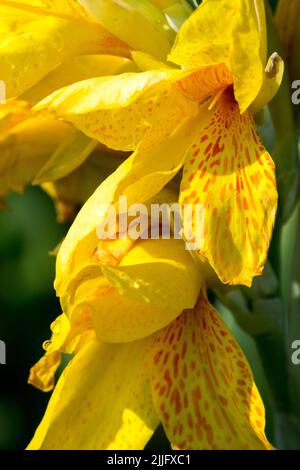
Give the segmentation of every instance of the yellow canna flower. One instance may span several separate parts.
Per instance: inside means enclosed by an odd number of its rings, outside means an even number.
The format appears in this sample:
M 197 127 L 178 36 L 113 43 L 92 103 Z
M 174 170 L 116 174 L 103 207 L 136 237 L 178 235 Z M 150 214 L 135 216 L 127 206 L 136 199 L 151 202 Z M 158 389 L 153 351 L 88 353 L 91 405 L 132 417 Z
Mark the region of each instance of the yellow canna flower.
M 44 417 L 27 449 L 142 449 L 161 422 L 174 449 L 271 449 L 264 432 L 265 423 L 264 408 L 246 358 L 226 326 L 206 297 L 207 276 L 185 248 L 183 240 L 118 240 L 98 242 L 83 261 L 82 255 L 87 253 L 82 244 L 73 265 L 73 275 L 60 286 L 60 298 L 64 313 L 52 325 L 53 337 L 45 346 L 46 354 L 31 370 L 29 382 L 45 391 L 52 389 L 54 384 L 54 374 L 60 363 L 61 352 L 74 355 L 56 385 Z M 73 225 L 73 234 L 83 228 L 80 215 Z M 70 232 L 60 250 L 62 257 L 70 238 Z M 87 216 L 86 205 L 81 212 Z
M 123 74 L 119 76 L 86 80 L 57 91 L 37 105 L 36 109 L 72 123 L 85 134 L 113 149 L 134 152 L 115 174 L 115 190 L 111 201 L 116 201 L 120 194 L 127 196 L 130 202 L 142 202 L 152 197 L 184 166 L 179 199 L 181 203 L 203 204 L 205 213 L 205 230 L 204 245 L 199 252 L 200 257 L 206 258 L 223 283 L 251 285 L 254 276 L 261 274 L 265 261 L 276 214 L 277 198 L 274 165 L 270 156 L 261 143 L 251 114 L 270 101 L 279 87 L 283 72 L 283 62 L 275 52 L 267 62 L 266 53 L 266 29 L 263 1 L 205 0 L 185 22 L 179 32 L 168 59 L 182 68 L 177 70 L 140 52 L 132 53 L 135 63 L 145 72 Z

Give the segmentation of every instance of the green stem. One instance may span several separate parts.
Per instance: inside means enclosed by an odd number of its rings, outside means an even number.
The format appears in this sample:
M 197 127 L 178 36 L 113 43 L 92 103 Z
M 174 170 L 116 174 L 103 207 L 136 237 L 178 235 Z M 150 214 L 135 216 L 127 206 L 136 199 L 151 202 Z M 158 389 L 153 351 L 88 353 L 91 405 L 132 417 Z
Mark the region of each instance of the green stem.
M 296 340 L 300 340 L 300 269 L 298 253 L 300 252 L 300 210 L 299 206 L 291 228 L 293 230 L 292 234 L 295 239 L 293 254 L 293 261 L 288 291 L 287 309 L 289 313 L 288 315 L 287 334 L 287 347 L 290 353 L 288 364 L 289 376 L 289 382 L 291 406 L 295 414 L 300 418 L 300 403 L 299 399 L 300 395 L 300 365 L 293 364 L 291 359 L 292 353 L 291 344 Z M 296 237 L 294 231 L 296 229 Z
M 273 410 L 277 413 L 288 413 L 289 411 L 288 403 L 289 403 L 288 377 L 286 363 L 286 350 L 285 341 L 282 334 L 277 334 L 271 333 L 255 337 L 257 348 L 265 373 L 269 388 L 270 400 Z
M 275 133 L 275 149 L 273 153 L 273 157 L 275 162 L 279 196 L 279 201 L 278 222 L 286 222 L 291 215 L 295 207 L 297 198 L 299 194 L 299 164 L 297 156 L 297 149 L 296 132 L 291 94 L 292 92 L 287 67 L 285 67 L 285 71 L 280 89 L 269 105 L 273 125 Z M 268 49 L 270 54 L 276 51 L 280 54 L 286 63 L 285 51 L 278 37 L 272 13 L 268 4 L 266 4 L 266 9 L 268 29 Z

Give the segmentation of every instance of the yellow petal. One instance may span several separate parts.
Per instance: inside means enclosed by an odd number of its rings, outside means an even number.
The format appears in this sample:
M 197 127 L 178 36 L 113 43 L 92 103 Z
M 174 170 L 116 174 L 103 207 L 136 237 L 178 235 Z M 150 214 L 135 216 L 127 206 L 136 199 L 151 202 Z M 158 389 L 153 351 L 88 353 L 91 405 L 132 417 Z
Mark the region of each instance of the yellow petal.
M 179 32 L 174 46 L 169 56 L 169 60 L 181 65 L 192 69 L 224 63 L 232 73 L 234 77 L 234 84 L 235 96 L 240 106 L 241 114 L 246 110 L 258 94 L 263 82 L 263 75 L 266 59 L 266 30 L 263 0 L 221 0 L 217 2 L 213 0 L 206 0 L 194 12 L 183 25 Z
M 44 183 L 42 183 L 42 187 L 53 200 L 55 204 L 57 213 L 57 220 L 60 222 L 73 221 L 78 211 L 82 206 L 98 187 L 100 182 L 104 181 L 110 174 L 116 170 L 119 165 L 123 162 L 127 155 L 119 154 L 114 154 L 106 148 L 102 148 L 99 144 L 97 147 L 84 163 L 80 165 L 77 169 L 66 176 L 57 180 Z M 54 174 L 56 172 L 55 166 L 53 167 Z M 72 160 L 69 162 L 73 165 Z M 76 155 L 78 153 L 76 148 Z
M 65 140 L 60 143 L 51 157 L 41 168 L 34 179 L 33 184 L 39 184 L 46 181 L 50 181 L 59 179 L 69 174 L 80 166 L 97 146 L 97 142 L 91 139 L 75 128 L 70 133 Z
M 18 96 L 34 85 L 48 73 L 69 58 L 84 54 L 103 53 L 129 56 L 128 47 L 121 41 L 110 34 L 100 25 L 94 23 L 81 7 L 74 0 L 66 0 L 51 2 L 52 6 L 47 8 L 51 3 L 43 1 L 8 1 L 0 0 L 0 12 L 1 16 L 0 23 L 1 55 L 0 62 L 1 78 L 6 84 L 7 97 Z
M 58 89 L 86 79 L 98 77 L 106 75 L 115 75 L 127 72 L 137 71 L 137 69 L 131 60 L 121 57 L 106 55 L 84 55 L 67 60 L 50 73 L 33 87 L 24 93 L 20 98 L 21 99 L 30 103 L 35 104 Z
M 252 117 L 249 112 L 240 115 L 238 107 L 232 97 L 232 93 L 228 91 L 223 94 L 215 108 L 207 117 L 207 123 L 199 128 L 199 133 L 190 149 L 183 175 L 180 199 L 181 203 L 204 204 L 204 244 L 200 252 L 209 262 L 218 275 L 222 282 L 232 284 L 244 284 L 250 286 L 254 276 L 261 274 L 266 258 L 274 224 L 277 205 L 277 196 L 274 164 L 270 156 L 260 142 Z
M 35 177 L 37 173 L 50 157 L 62 140 L 67 138 L 73 128 L 67 123 L 55 120 L 53 118 L 41 119 L 34 116 L 28 117 L 7 131 L 11 123 L 18 119 L 18 114 L 12 114 L 10 122 L 6 121 L 5 127 L 6 131 L 0 139 L 1 164 L 0 175 L 0 196 L 4 196 L 12 191 L 22 191 Z M 3 124 L 3 120 L 0 125 Z
M 143 71 L 156 70 L 172 70 L 172 67 L 167 64 L 156 59 L 151 56 L 150 55 L 140 51 L 132 51 L 131 54 L 133 60 L 139 69 L 139 70 Z
M 26 12 L 48 14 L 59 17 L 67 17 L 71 16 L 77 18 L 85 17 L 89 20 L 89 16 L 76 1 L 72 0 L 51 0 L 51 3 L 47 0 L 1 0 L 1 4 L 7 6 L 11 6 L 20 9 L 20 14 L 25 11 Z
M 193 11 L 192 7 L 187 3 L 184 1 L 180 2 L 182 3 L 177 3 L 169 7 L 164 10 L 164 14 L 173 30 L 177 32 L 179 31 L 183 24 L 192 13 Z
M 165 59 L 170 49 L 175 36 L 174 32 L 170 28 L 163 13 L 157 7 L 147 0 L 121 0 L 123 2 L 107 0 L 80 0 L 80 3 L 110 32 L 128 44 L 133 49 L 140 50 L 160 59 Z
M 201 283 L 201 277 L 197 265 L 186 248 L 182 240 L 164 240 L 146 240 L 140 241 L 134 245 L 118 266 L 104 266 L 102 269 L 105 275 L 113 286 L 117 288 L 122 294 L 137 300 L 145 302 L 156 307 L 163 307 L 172 309 L 179 312 L 184 309 L 193 307 L 197 299 Z
M 19 123 L 30 117 L 32 113 L 31 106 L 27 103 L 23 101 L 17 100 L 9 100 L 9 101 L 0 105 L 0 137 L 3 138 L 7 132 Z
M 176 87 L 180 90 L 183 95 L 190 100 L 197 102 L 201 104 L 210 98 L 214 97 L 223 90 L 233 83 L 233 77 L 231 73 L 224 64 L 220 64 L 207 67 L 204 67 L 199 70 L 189 74 L 176 82 Z
M 195 309 L 186 311 L 171 324 L 157 335 L 156 343 L 153 349 L 152 387 L 154 405 L 173 448 L 193 450 L 258 450 L 271 448 L 264 434 L 265 422 L 264 406 L 254 382 L 250 367 L 242 351 L 222 320 L 207 300 L 206 296 L 202 294 Z
M 61 363 L 61 355 L 59 351 L 55 351 L 45 355 L 31 368 L 30 373 L 28 380 L 28 383 L 34 386 L 40 390 L 44 392 L 48 392 L 52 390 L 54 386 L 54 378 L 57 371 Z
M 182 240 L 147 240 L 137 242 L 117 266 L 103 266 L 102 271 L 114 289 L 101 291 L 97 280 L 85 281 L 87 286 L 82 288 L 83 295 L 80 301 L 91 308 L 93 317 L 93 324 L 99 339 L 110 342 L 124 342 L 131 341 L 148 336 L 167 325 L 179 315 L 183 309 L 193 307 L 197 300 L 200 288 L 202 282 L 198 266 L 186 249 Z M 94 282 L 93 293 L 88 284 Z
M 179 0 L 151 0 L 153 4 L 154 4 L 158 7 L 163 10 L 177 3 L 178 3 Z
M 70 354 L 74 353 L 79 344 L 83 344 L 85 336 L 89 333 L 89 329 L 91 326 L 90 319 L 83 310 L 82 310 L 80 315 L 76 315 L 70 320 L 65 314 L 61 314 L 51 325 L 52 335 L 50 341 L 45 341 L 43 347 L 46 352 L 42 358 L 31 368 L 28 383 L 45 392 L 47 392 L 53 389 L 55 381 L 55 374 L 61 362 L 61 354 L 62 352 Z
M 62 374 L 50 400 L 46 413 L 33 439 L 29 445 L 27 450 L 48 449 L 101 450 L 110 449 L 122 450 L 131 449 L 137 450 L 143 448 L 159 423 L 153 410 L 148 373 L 149 368 L 148 359 L 148 351 L 153 339 L 149 339 L 122 345 L 100 344 L 94 340 L 89 341 L 77 354 Z
M 270 57 L 267 64 L 265 71 L 263 84 L 260 91 L 258 95 L 252 104 L 250 109 L 253 114 L 257 112 L 261 109 L 271 101 L 278 91 L 282 81 L 284 72 L 284 63 L 281 57 L 275 51 Z
M 116 204 L 120 196 L 127 196 L 128 207 L 134 203 L 143 203 L 158 193 L 179 170 L 184 162 L 186 153 L 192 142 L 197 131 L 195 124 L 195 117 L 184 121 L 178 130 L 161 144 L 150 150 L 143 151 L 143 143 L 139 146 L 138 150 L 129 158 L 108 178 L 103 182 L 83 207 L 76 218 L 60 248 L 57 257 L 55 286 L 59 295 L 64 290 L 63 286 L 75 270 L 93 256 L 97 242 L 96 230 L 99 225 L 107 216 L 107 204 Z
M 47 109 L 57 117 L 62 118 L 72 123 L 84 133 L 111 148 L 125 151 L 134 150 L 139 142 L 151 134 L 153 142 L 158 142 L 170 133 L 181 121 L 188 105 L 180 93 L 173 91 L 169 81 L 181 76 L 181 71 L 166 70 L 164 71 L 152 71 L 141 73 L 129 73 L 114 77 L 97 78 L 83 81 L 57 91 L 48 97 L 36 106 L 36 110 Z
M 51 341 L 46 344 L 47 351 L 45 355 L 31 368 L 28 383 L 45 392 L 52 390 L 54 386 L 54 376 L 61 362 L 61 349 L 63 346 L 70 331 L 70 323 L 68 319 L 65 315 L 61 315 L 51 324 L 52 336 Z

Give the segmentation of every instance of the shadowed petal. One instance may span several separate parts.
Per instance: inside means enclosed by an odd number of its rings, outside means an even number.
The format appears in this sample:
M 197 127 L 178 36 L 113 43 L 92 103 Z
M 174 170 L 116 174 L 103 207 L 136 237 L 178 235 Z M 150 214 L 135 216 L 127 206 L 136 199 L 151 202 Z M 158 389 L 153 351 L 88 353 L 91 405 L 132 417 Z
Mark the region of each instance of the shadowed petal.
M 263 404 L 254 382 L 250 368 L 244 355 L 223 321 L 208 301 L 205 294 L 201 294 L 196 308 L 184 312 L 173 323 L 158 334 L 153 351 L 152 390 L 155 408 L 164 426 L 166 433 L 172 444 L 173 448 L 197 450 L 224 450 L 267 449 L 271 448 L 264 434 L 265 420 Z

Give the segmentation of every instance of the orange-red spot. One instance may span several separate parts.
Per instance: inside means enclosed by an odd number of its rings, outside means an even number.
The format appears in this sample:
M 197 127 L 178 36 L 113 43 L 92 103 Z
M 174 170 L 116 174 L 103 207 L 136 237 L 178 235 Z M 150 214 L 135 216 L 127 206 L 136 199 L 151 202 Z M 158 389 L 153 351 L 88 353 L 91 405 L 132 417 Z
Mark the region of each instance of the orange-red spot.
M 181 357 L 184 358 L 186 354 L 187 350 L 187 344 L 185 340 L 182 347 Z
M 174 373 L 175 379 L 178 375 L 178 368 L 179 358 L 179 354 L 176 354 L 174 357 L 173 363 L 174 367 Z
M 212 143 L 210 143 L 206 148 L 204 152 L 205 154 L 206 155 L 207 155 L 212 147 Z
M 219 396 L 219 398 L 223 406 L 227 406 L 228 402 L 228 401 L 225 397 L 221 396 Z
M 177 389 L 178 388 L 174 388 L 174 390 L 172 391 L 170 403 L 172 406 L 174 403 L 175 407 L 175 414 L 178 414 L 181 410 L 181 406 L 180 395 Z

